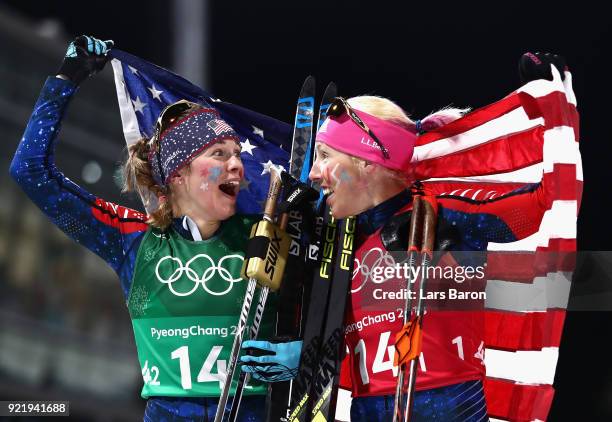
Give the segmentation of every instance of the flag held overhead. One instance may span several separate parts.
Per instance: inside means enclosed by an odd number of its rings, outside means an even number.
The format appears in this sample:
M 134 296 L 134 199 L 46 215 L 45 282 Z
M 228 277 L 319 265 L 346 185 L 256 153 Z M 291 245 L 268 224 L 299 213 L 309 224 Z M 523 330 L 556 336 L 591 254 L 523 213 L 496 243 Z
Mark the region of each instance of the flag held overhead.
M 288 166 L 289 156 L 287 152 L 290 148 L 292 127 L 288 124 L 237 105 L 222 101 L 183 78 L 167 70 L 115 48 L 109 52 L 112 62 L 124 134 L 128 147 L 143 137 L 150 138 L 153 134 L 156 120 L 163 109 L 168 105 L 180 100 L 184 99 L 218 111 L 223 122 L 227 122 L 238 135 L 242 148 L 241 158 L 245 171 L 245 179 L 242 184 L 237 203 L 238 213 L 249 214 L 261 213 L 268 186 L 267 168 L 271 165 Z M 157 203 L 155 198 L 151 196 L 147 211 L 155 209 Z M 221 124 L 213 125 L 212 130 L 220 131 L 227 129 Z M 147 198 L 142 198 L 145 205 Z

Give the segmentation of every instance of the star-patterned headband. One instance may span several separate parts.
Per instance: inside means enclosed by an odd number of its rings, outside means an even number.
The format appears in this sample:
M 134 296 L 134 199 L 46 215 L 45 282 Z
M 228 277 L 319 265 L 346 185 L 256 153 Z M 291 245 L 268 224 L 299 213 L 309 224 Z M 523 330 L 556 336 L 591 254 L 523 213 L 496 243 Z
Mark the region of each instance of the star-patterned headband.
M 153 144 L 150 150 L 148 159 L 152 169 L 154 179 L 160 186 L 167 185 L 171 179 L 179 170 L 187 165 L 209 146 L 218 141 L 230 139 L 239 142 L 239 137 L 229 124 L 222 120 L 216 110 L 208 108 L 201 108 L 191 113 L 178 121 L 158 135 L 158 130 L 152 140 Z

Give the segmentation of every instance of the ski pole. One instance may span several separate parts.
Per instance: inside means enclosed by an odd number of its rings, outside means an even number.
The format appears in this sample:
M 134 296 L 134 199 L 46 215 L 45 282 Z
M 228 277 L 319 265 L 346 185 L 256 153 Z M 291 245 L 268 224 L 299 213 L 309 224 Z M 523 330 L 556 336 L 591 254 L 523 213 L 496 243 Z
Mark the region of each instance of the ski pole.
M 411 307 L 411 294 L 413 285 L 416 281 L 414 277 L 414 269 L 416 265 L 421 240 L 419 230 L 422 225 L 423 216 L 422 207 L 420 196 L 414 196 L 413 205 L 409 231 L 408 248 L 408 259 L 409 275 L 406 286 L 407 294 L 405 304 L 403 311 L 403 327 L 407 324 L 410 319 Z M 396 422 L 401 419 L 403 412 L 403 393 L 404 377 L 407 364 L 402 362 L 399 366 L 394 405 L 394 414 L 393 421 Z
M 246 328 L 251 306 L 258 281 L 255 277 L 250 277 L 248 283 L 246 292 L 240 314 L 227 368 L 226 378 L 219 400 L 214 422 L 222 422 L 225 415 L 226 406 L 230 390 L 233 377 L 235 371 L 243 340 L 243 336 Z M 274 213 L 281 186 L 280 172 L 276 168 L 272 168 L 270 172 L 271 180 L 264 211 L 263 219 L 269 223 L 273 222 Z M 256 327 L 259 329 L 259 322 Z M 265 297 L 268 296 L 266 291 Z
M 414 199 L 414 207 L 421 208 L 415 212 L 423 216 L 415 216 L 415 222 L 411 221 L 411 233 L 408 239 L 417 241 L 410 251 L 421 255 L 419 290 L 415 315 L 404 327 L 396 340 L 396 357 L 400 364 L 400 370 L 396 392 L 393 421 L 409 421 L 411 416 L 416 378 L 416 364 L 420 354 L 422 329 L 424 310 L 424 298 L 427 282 L 427 268 L 431 265 L 434 243 L 437 218 L 437 204 L 434 197 L 417 195 Z M 403 383 L 406 364 L 410 360 L 407 392 L 404 395 Z M 407 301 L 408 312 L 410 312 L 409 304 L 410 294 L 408 294 Z M 413 231 L 420 234 L 420 239 L 412 234 Z M 402 348 L 404 353 L 398 353 Z
M 215 422 L 222 422 L 224 415 L 233 376 L 243 340 L 243 334 L 246 327 L 251 305 L 255 292 L 257 281 L 252 277 L 248 282 L 247 288 L 240 315 L 230 355 L 229 363 L 227 369 L 226 377 L 221 395 L 219 399 L 218 405 L 215 417 Z
M 243 392 L 250 379 L 250 374 L 240 371 L 238 382 L 232 403 L 229 416 L 229 421 L 236 421 L 238 416 L 240 406 Z M 259 299 L 254 318 L 249 335 L 249 339 L 252 340 L 257 337 L 267 298 L 269 291 L 269 287 L 263 287 L 260 291 Z
M 243 392 L 247 385 L 250 379 L 250 373 L 240 372 L 239 378 L 229 416 L 229 421 L 235 422 L 237 419 Z M 268 294 L 270 290 L 268 286 L 263 286 L 260 291 L 259 299 L 254 318 L 249 335 L 249 339 L 253 340 L 257 338 Z M 285 230 L 288 222 L 288 213 L 282 213 L 279 226 L 281 230 Z

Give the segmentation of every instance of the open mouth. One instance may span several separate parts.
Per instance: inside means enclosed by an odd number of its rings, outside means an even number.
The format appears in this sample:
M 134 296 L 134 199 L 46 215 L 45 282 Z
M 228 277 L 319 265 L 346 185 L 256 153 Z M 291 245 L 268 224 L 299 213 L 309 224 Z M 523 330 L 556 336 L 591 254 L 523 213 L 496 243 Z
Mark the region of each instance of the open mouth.
M 323 191 L 324 195 L 328 196 L 334 193 L 334 190 L 332 188 L 326 187 L 322 189 L 324 190 Z
M 237 181 L 228 181 L 219 185 L 219 189 L 224 193 L 230 196 L 235 197 L 236 197 L 239 191 L 239 182 Z

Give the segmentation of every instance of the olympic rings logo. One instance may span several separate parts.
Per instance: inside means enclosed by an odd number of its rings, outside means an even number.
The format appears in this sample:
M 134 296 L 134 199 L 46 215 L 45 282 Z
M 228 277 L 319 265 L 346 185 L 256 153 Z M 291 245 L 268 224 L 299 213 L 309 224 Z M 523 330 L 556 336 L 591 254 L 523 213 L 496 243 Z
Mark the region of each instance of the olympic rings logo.
M 174 295 L 183 297 L 190 295 L 201 285 L 206 292 L 215 296 L 221 296 L 228 293 L 236 282 L 240 282 L 242 279 L 239 274 L 238 277 L 233 277 L 229 270 L 224 267 L 224 262 L 232 259 L 236 259 L 240 260 L 240 269 L 245 257 L 236 254 L 224 256 L 216 265 L 212 258 L 206 254 L 199 254 L 192 257 L 184 266 L 180 259 L 172 256 L 166 256 L 160 259 L 155 268 L 155 274 L 158 280 L 163 284 L 167 284 L 169 289 Z M 183 276 L 184 273 L 194 284 L 188 292 L 180 292 L 174 289 L 173 284 Z M 213 278 L 217 273 L 221 279 L 228 283 L 226 288 L 219 292 L 211 290 L 206 283 Z M 192 263 L 200 258 L 208 261 L 208 265 L 201 276 L 194 270 L 190 267 Z M 168 276 L 162 267 L 163 277 L 160 273 L 160 268 L 167 259 L 179 266 Z M 175 266 L 171 264 L 170 268 Z
M 355 293 L 361 290 L 370 278 L 373 284 L 381 284 L 388 280 L 387 278 L 377 281 L 371 276 L 375 269 L 379 267 L 392 267 L 399 263 L 396 262 L 389 252 L 385 251 L 377 247 L 369 250 L 363 255 L 361 261 L 357 258 L 355 258 L 355 267 L 353 271 L 353 282 L 357 274 L 361 274 L 361 284 L 351 289 L 351 293 Z M 399 264 L 403 263 L 405 261 L 401 261 Z

